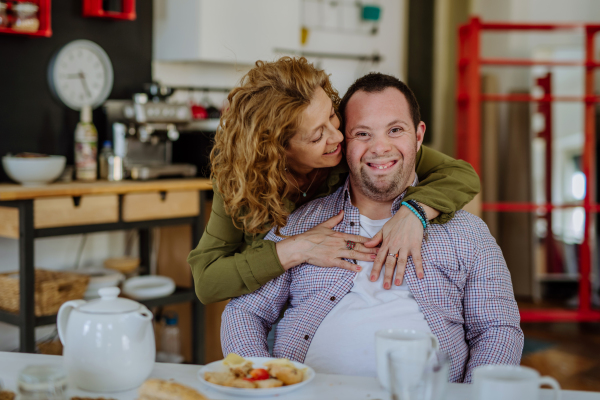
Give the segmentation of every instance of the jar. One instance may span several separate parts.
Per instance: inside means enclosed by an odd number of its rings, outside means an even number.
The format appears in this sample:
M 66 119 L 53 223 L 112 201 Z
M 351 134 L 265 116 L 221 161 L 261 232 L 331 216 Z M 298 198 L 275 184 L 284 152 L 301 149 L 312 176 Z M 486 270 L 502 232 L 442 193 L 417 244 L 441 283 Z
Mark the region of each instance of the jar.
M 15 15 L 14 20 L 12 27 L 14 30 L 24 32 L 34 32 L 38 31 L 39 27 L 39 20 L 37 16 L 38 6 L 32 3 L 25 2 L 15 4 L 12 9 Z
M 0 28 L 5 28 L 9 26 L 9 20 L 7 12 L 7 7 L 6 3 L 2 2 L 0 2 Z

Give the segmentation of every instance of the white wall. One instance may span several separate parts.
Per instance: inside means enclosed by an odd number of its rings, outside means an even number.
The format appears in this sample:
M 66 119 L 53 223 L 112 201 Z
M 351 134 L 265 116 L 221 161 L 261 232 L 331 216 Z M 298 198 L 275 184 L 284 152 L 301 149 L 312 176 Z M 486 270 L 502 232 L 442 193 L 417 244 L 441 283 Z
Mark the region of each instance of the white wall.
M 308 58 L 319 67 L 324 69 L 332 75 L 332 81 L 334 85 L 342 95 L 352 82 L 366 73 L 372 71 L 377 71 L 394 75 L 405 80 L 405 64 L 407 0 L 380 0 L 376 2 L 382 7 L 382 17 L 379 26 L 379 32 L 374 39 L 355 34 L 344 34 L 315 30 L 311 30 L 307 44 L 299 47 L 300 51 L 323 52 L 336 52 L 345 54 L 350 53 L 370 54 L 377 52 L 383 56 L 383 62 L 376 64 L 362 61 L 330 59 L 326 58 Z M 223 64 L 207 62 L 176 62 L 154 61 L 153 66 L 153 78 L 164 84 L 171 85 L 216 86 L 233 87 L 252 66 L 244 64 Z M 361 49 L 360 51 L 348 51 L 354 46 Z M 339 40 L 345 40 L 342 47 Z M 284 55 L 282 52 L 272 58 Z M 227 20 L 222 22 L 227 25 Z

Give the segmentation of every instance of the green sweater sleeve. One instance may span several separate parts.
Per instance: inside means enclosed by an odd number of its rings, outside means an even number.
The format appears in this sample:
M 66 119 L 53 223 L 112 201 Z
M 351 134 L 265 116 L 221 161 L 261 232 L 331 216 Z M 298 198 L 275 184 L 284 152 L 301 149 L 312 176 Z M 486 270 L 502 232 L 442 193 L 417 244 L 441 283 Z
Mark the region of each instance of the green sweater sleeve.
M 460 209 L 474 198 L 480 192 L 480 181 L 478 175 L 470 164 L 461 160 L 456 160 L 442 153 L 422 145 L 416 160 L 416 172 L 419 178 L 418 186 L 408 188 L 405 200 L 414 200 L 440 211 L 440 215 L 430 223 L 442 224 L 453 218 L 455 211 Z
M 269 281 L 283 274 L 284 270 L 277 255 L 274 242 L 262 240 L 263 236 L 257 237 L 246 234 L 234 225 L 232 219 L 225 211 L 222 197 L 215 190 L 210 218 L 199 244 L 189 255 L 187 260 L 191 267 L 197 296 L 204 305 L 251 293 Z

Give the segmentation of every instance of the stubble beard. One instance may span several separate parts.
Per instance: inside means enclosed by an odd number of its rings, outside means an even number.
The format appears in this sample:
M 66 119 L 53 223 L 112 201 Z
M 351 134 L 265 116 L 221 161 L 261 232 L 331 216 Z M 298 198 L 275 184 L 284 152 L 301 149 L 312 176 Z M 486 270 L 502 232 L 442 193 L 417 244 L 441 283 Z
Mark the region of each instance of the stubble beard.
M 383 177 L 387 182 L 382 180 L 379 182 L 374 181 L 372 176 L 369 175 L 367 171 L 368 166 L 362 166 L 358 172 L 351 169 L 351 174 L 358 179 L 354 179 L 359 186 L 364 195 L 373 200 L 384 202 L 391 201 L 400 195 L 412 182 L 409 181 L 414 170 L 416 153 L 416 145 L 415 150 L 411 159 L 406 159 L 401 155 L 398 161 L 399 167 L 399 172 L 390 176 Z

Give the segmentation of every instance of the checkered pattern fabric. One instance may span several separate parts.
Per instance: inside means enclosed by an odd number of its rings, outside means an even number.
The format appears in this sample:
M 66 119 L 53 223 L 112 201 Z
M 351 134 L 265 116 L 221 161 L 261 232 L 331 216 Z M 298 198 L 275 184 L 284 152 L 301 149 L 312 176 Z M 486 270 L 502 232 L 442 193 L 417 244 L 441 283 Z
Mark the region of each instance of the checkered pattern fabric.
M 510 276 L 500 249 L 483 221 L 469 213 L 461 210 L 446 224 L 429 226 L 428 239 L 421 247 L 425 276 L 422 280 L 417 279 L 414 264 L 409 257 L 405 278 L 432 331 L 438 338 L 441 348 L 451 358 L 450 382 L 470 382 L 473 367 L 488 364 L 520 364 L 523 345 L 523 334 L 520 328 L 520 317 L 513 291 Z M 304 263 L 291 269 L 254 292 L 231 300 L 222 316 L 221 338 L 224 354 L 232 352 L 245 356 L 268 356 L 267 334 L 285 306 L 289 305 L 275 332 L 274 356 L 303 362 L 312 339 L 323 319 L 352 288 L 355 273 L 344 269 L 318 267 Z M 359 235 L 359 210 L 351 204 L 348 180 L 345 185 L 329 196 L 315 200 L 303 206 L 290 215 L 287 226 L 280 230 L 286 236 L 301 234 L 344 210 L 344 219 L 334 230 Z M 402 195 L 393 202 L 392 215 L 401 207 Z M 276 241 L 284 240 L 271 231 L 265 239 Z

